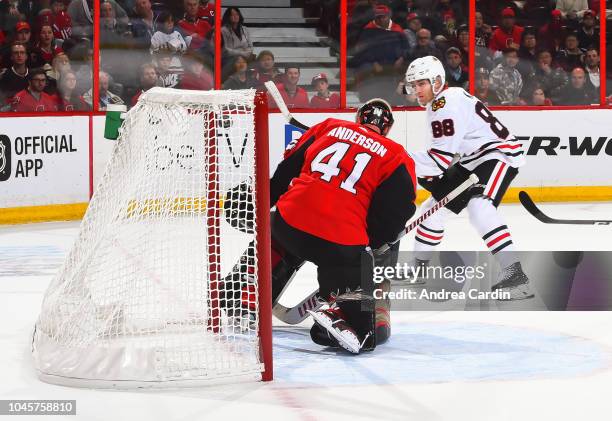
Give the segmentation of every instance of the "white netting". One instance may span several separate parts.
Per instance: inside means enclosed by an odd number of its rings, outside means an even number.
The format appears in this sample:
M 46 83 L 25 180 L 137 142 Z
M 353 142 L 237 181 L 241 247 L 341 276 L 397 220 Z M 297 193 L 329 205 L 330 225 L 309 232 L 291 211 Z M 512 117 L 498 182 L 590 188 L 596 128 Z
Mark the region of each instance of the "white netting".
M 257 306 L 257 289 L 255 228 L 254 91 L 190 92 L 156 88 L 147 93 L 127 115 L 111 159 L 81 224 L 79 236 L 64 265 L 47 290 L 34 336 L 33 351 L 36 368 L 46 381 L 89 386 L 138 386 L 162 383 L 179 385 L 199 380 L 234 376 L 259 377 L 262 369 L 259 353 Z M 223 281 L 248 246 L 251 254 L 238 267 L 233 279 L 248 279 L 248 283 Z M 242 194 L 226 197 L 228 191 L 237 186 Z

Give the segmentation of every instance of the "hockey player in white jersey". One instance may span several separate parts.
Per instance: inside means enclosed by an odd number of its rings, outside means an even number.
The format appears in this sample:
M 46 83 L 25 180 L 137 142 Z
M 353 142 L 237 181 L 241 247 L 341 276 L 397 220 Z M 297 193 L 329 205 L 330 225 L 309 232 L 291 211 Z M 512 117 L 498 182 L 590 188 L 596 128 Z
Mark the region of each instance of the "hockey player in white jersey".
M 466 179 L 472 173 L 476 174 L 480 181 L 478 185 L 449 203 L 446 208 L 434 214 L 417 229 L 415 237 L 415 248 L 417 263 L 425 265 L 444 236 L 444 223 L 450 212 L 459 213 L 466 207 L 471 222 L 499 263 L 503 271 L 499 280 L 492 289 L 510 293 L 511 299 L 523 299 L 533 297 L 528 280 L 517 257 L 509 229 L 497 211 L 497 207 L 525 159 L 522 145 L 482 102 L 461 88 L 445 86 L 445 70 L 442 64 L 436 57 L 428 56 L 413 61 L 406 71 L 406 82 L 411 85 L 421 106 L 426 108 L 430 141 L 427 151 L 410 153 L 415 162 L 419 184 L 432 193 L 432 197 L 422 204 L 422 213 Z

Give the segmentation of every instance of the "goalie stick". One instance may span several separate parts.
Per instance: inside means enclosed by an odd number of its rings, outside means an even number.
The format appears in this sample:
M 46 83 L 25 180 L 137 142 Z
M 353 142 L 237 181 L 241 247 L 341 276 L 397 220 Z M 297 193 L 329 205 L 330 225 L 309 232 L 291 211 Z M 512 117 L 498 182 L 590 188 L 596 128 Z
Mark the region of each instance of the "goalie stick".
M 379 256 L 387 252 L 391 246 L 399 241 L 407 234 L 418 226 L 436 212 L 462 193 L 476 184 L 479 180 L 476 174 L 471 174 L 469 178 L 462 183 L 423 214 L 409 224 L 404 229 L 393 242 L 385 244 L 378 249 L 374 250 L 374 254 Z M 286 307 L 279 303 L 274 306 L 273 314 L 282 321 L 289 324 L 298 324 L 305 320 L 309 314 L 306 310 L 315 311 L 324 304 L 318 298 L 319 289 L 310 294 L 303 300 L 293 307 Z
M 285 118 L 287 122 L 294 126 L 304 130 L 311 128 L 296 120 L 289 111 L 279 91 L 274 82 L 269 81 L 264 84 L 268 90 L 270 94 L 275 101 L 279 109 Z
M 552 218 L 543 213 L 536 205 L 526 191 L 519 191 L 519 199 L 521 203 L 528 212 L 543 223 L 552 224 L 563 224 L 586 225 L 612 225 L 612 220 L 583 220 L 561 219 Z

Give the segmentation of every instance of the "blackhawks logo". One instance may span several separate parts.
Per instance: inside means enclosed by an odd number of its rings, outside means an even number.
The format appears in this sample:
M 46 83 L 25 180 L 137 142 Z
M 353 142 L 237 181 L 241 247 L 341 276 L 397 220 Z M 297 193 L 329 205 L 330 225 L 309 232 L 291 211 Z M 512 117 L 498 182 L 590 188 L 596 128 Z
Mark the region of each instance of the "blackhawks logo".
M 442 108 L 446 105 L 446 101 L 444 97 L 441 97 L 441 98 L 437 100 L 432 103 L 432 111 L 436 111 Z

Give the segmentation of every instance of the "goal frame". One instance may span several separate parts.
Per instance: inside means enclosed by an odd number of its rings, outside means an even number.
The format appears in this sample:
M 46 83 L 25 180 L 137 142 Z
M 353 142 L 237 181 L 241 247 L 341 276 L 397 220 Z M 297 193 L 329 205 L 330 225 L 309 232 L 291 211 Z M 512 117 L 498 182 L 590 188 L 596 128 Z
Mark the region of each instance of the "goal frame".
M 34 329 L 32 340 L 32 349 L 39 379 L 48 383 L 74 387 L 111 389 L 165 388 L 208 386 L 214 384 L 242 381 L 271 381 L 273 376 L 272 324 L 271 245 L 269 184 L 270 178 L 267 95 L 252 90 L 246 93 L 250 96 L 252 137 L 251 184 L 255 191 L 250 200 L 255 206 L 256 230 L 253 234 L 256 245 L 257 296 L 255 301 L 257 314 L 257 334 L 254 338 L 253 363 L 258 356 L 257 370 L 220 373 L 214 374 L 210 377 L 196 375 L 192 377 L 159 379 L 151 378 L 144 372 L 159 359 L 155 353 L 165 351 L 136 346 L 127 352 L 125 347 L 109 348 L 107 352 L 97 345 L 86 348 L 73 348 L 53 341 L 47 329 L 38 329 L 41 318 L 47 312 L 43 309 Z M 223 217 L 223 195 L 219 196 L 220 181 L 218 168 L 221 163 L 219 155 L 219 138 L 217 134 L 216 115 L 209 113 L 204 124 L 205 148 L 202 164 L 206 167 L 204 179 L 200 178 L 200 182 L 207 186 L 206 203 L 201 227 L 209 238 L 204 249 L 207 256 L 199 261 L 208 267 L 208 291 L 205 299 L 209 301 L 207 321 L 203 327 L 210 332 L 221 333 L 221 312 L 219 308 L 223 280 L 219 274 L 221 267 L 221 221 Z M 126 355 L 137 363 L 133 371 L 123 376 L 124 367 L 112 365 Z M 180 102 L 185 98 L 194 94 L 180 93 L 176 100 Z M 214 104 L 218 102 L 214 92 L 207 92 Z M 80 375 L 79 370 L 85 370 L 93 375 Z M 175 96 L 181 91 L 171 90 Z M 198 142 L 198 135 L 190 138 Z M 107 317 L 116 317 L 114 312 Z
M 255 106 L 254 121 L 256 177 L 255 183 L 256 187 L 256 216 L 258 223 L 258 229 L 256 235 L 257 242 L 258 268 L 259 331 L 261 362 L 265 365 L 262 374 L 262 381 L 272 381 L 273 375 L 272 307 L 271 250 L 270 203 L 269 187 L 270 183 L 269 148 L 268 108 L 267 95 L 263 92 L 258 92 L 255 97 Z

